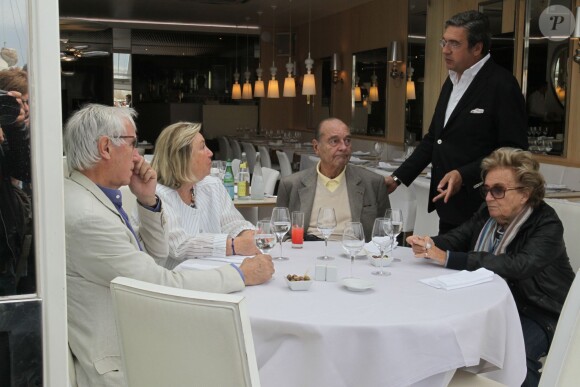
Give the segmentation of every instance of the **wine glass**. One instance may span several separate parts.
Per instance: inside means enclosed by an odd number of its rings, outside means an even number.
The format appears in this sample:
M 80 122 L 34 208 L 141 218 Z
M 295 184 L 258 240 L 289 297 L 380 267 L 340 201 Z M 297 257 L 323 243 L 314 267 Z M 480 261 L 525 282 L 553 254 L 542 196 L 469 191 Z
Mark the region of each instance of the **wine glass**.
M 372 272 L 373 275 L 384 276 L 389 276 L 390 272 L 383 271 L 383 256 L 385 251 L 389 245 L 392 245 L 392 241 L 394 237 L 393 230 L 393 224 L 390 218 L 376 218 L 374 222 L 372 233 L 372 242 L 376 245 L 380 252 L 379 256 L 380 262 L 379 270 Z
M 290 230 L 291 226 L 290 214 L 288 208 L 284 207 L 275 207 L 272 212 L 271 220 L 270 221 L 272 228 L 273 232 L 275 233 L 280 244 L 280 257 L 273 257 L 274 260 L 288 260 L 289 258 L 283 256 L 282 242 L 285 234 Z
M 354 259 L 357 254 L 361 251 L 364 246 L 365 242 L 364 231 L 361 222 L 347 222 L 343 232 L 342 241 L 342 245 L 345 250 L 349 253 L 351 260 L 351 265 L 350 269 L 351 273 L 350 277 L 353 278 L 353 269 Z
M 330 260 L 335 259 L 327 255 L 327 245 L 328 239 L 337 225 L 337 223 L 334 208 L 322 207 L 319 210 L 317 220 L 317 227 L 319 231 L 323 236 L 325 243 L 325 248 L 323 256 L 318 257 L 318 259 L 325 260 Z
M 254 238 L 256 245 L 260 251 L 264 254 L 268 254 L 272 250 L 276 243 L 276 236 L 274 233 L 269 219 L 257 221 L 257 226 L 255 231 Z
M 401 209 L 391 209 L 386 210 L 384 217 L 390 219 L 392 223 L 393 233 L 393 239 L 391 245 L 389 252 L 393 250 L 398 236 L 401 232 L 403 228 L 403 214 Z M 394 261 L 400 261 L 400 259 L 394 259 Z M 403 236 L 403 240 L 405 239 Z

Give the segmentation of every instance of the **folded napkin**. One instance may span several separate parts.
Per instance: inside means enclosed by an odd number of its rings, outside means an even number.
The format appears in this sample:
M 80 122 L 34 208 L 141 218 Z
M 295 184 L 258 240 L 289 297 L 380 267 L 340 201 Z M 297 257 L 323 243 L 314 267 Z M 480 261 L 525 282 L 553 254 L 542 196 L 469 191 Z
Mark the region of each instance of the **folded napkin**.
M 356 152 L 352 152 L 352 155 L 359 156 L 366 156 L 370 155 L 370 152 L 358 151 L 354 151 Z
M 433 287 L 447 290 L 451 290 L 475 285 L 490 281 L 493 279 L 494 273 L 484 268 L 481 268 L 472 272 L 464 270 L 457 273 L 419 280 L 423 283 Z

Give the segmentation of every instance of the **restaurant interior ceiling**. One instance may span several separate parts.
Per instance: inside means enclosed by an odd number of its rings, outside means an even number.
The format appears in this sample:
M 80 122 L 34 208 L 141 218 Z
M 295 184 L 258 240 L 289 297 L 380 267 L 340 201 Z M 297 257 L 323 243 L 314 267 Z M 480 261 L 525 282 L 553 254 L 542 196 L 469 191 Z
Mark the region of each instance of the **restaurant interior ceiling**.
M 234 52 L 236 31 L 242 37 L 247 34 L 258 35 L 260 26 L 270 28 L 274 19 L 272 7 L 275 4 L 276 30 L 281 31 L 288 29 L 290 10 L 292 14 L 292 23 L 294 27 L 308 22 L 310 6 L 313 21 L 371 1 L 366 0 L 164 0 L 59 0 L 61 42 L 61 51 L 65 49 L 65 45 L 88 45 L 90 50 L 108 50 L 119 52 L 144 53 L 147 47 L 148 54 L 197 56 L 198 55 L 211 55 L 215 51 Z M 127 37 L 125 43 L 117 44 L 117 35 Z M 129 34 L 117 33 L 131 30 Z M 221 41 L 215 39 L 219 34 Z

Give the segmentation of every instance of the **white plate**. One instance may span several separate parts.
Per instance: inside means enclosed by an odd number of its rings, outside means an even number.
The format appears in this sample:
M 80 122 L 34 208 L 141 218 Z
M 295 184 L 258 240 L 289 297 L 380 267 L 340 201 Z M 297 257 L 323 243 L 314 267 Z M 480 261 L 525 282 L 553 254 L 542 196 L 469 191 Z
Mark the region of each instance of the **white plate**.
M 358 151 L 352 152 L 352 155 L 355 156 L 369 156 L 370 154 L 370 152 Z
M 344 285 L 348 290 L 352 291 L 361 292 L 373 288 L 374 284 L 374 283 L 368 280 L 361 279 L 355 278 L 345 278 L 343 279 L 342 280 L 342 285 Z

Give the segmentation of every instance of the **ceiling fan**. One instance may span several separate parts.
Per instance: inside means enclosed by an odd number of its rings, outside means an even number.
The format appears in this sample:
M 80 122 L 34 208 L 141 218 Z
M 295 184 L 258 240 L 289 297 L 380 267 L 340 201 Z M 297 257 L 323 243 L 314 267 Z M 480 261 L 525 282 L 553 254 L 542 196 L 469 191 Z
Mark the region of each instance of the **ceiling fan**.
M 66 45 L 60 52 L 60 57 L 61 61 L 66 62 L 70 62 L 75 61 L 81 58 L 99 57 L 108 56 L 111 54 L 107 51 L 103 51 L 93 50 L 86 51 L 90 47 L 87 45 L 67 45 L 68 39 L 61 39 L 61 43 Z

